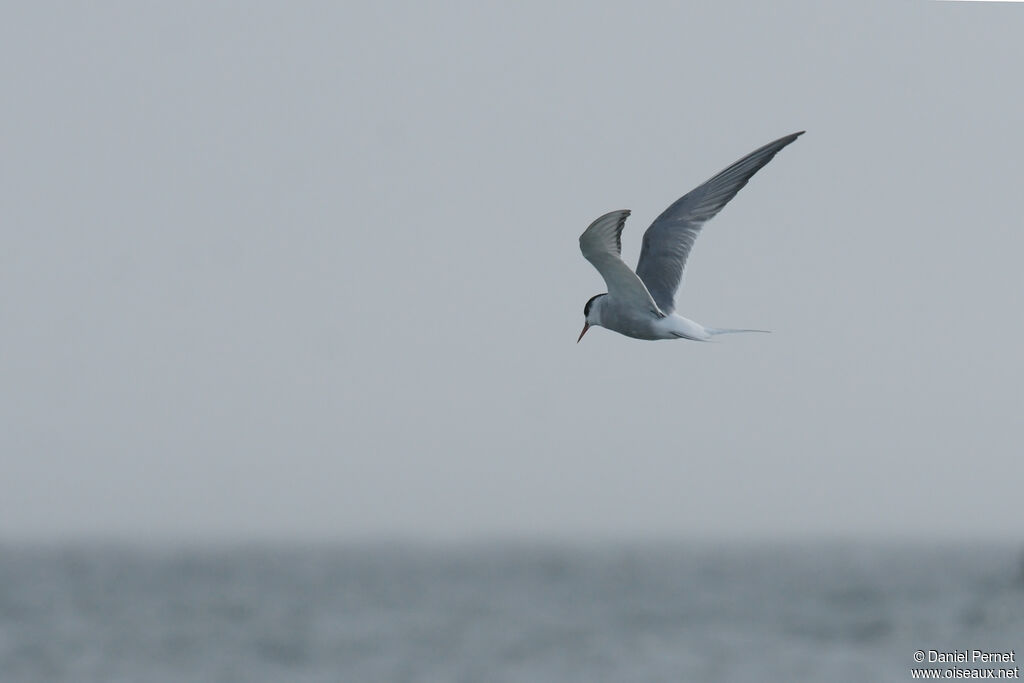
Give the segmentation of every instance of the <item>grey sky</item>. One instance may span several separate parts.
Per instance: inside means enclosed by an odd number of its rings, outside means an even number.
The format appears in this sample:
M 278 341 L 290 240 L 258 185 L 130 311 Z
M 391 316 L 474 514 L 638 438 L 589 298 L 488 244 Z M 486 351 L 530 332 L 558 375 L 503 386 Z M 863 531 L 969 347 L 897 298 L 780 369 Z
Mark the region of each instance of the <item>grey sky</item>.
M 1022 356 L 1020 178 L 1024 6 L 906 1 L 879 3 L 526 4 L 346 3 L 108 3 L 100 7 L 22 3 L 0 21 L 0 71 L 5 93 L 0 191 L 0 537 L 456 537 L 486 535 L 680 536 L 893 535 L 1013 538 L 1022 534 Z M 626 262 L 635 263 L 643 230 L 670 202 L 744 154 L 785 133 L 809 131 L 768 165 L 704 231 L 690 260 L 677 310 L 707 325 L 770 328 L 774 335 L 729 338 L 719 344 L 641 342 L 596 329 L 577 346 L 583 303 L 604 285 L 579 253 L 576 238 L 593 218 L 612 209 L 632 208 L 623 239 Z

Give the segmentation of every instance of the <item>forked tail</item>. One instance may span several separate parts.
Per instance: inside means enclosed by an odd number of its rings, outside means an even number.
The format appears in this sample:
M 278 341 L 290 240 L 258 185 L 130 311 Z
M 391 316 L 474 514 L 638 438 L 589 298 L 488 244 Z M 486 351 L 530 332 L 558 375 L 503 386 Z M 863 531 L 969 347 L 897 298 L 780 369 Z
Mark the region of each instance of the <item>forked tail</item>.
M 707 327 L 705 329 L 708 334 L 712 336 L 716 336 L 725 334 L 744 333 L 749 333 L 753 332 L 760 333 L 768 333 L 772 332 L 768 330 L 750 329 L 713 328 Z

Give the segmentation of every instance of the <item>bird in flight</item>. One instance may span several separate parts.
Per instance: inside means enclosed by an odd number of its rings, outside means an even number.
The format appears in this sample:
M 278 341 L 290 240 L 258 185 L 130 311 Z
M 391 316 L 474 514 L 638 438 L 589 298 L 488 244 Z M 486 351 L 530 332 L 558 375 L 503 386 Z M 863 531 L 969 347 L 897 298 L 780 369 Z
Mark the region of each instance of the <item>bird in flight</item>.
M 635 273 L 621 258 L 621 234 L 630 210 L 618 210 L 605 214 L 593 222 L 580 237 L 580 247 L 584 257 L 596 268 L 606 283 L 608 292 L 591 297 L 584 306 L 585 323 L 577 344 L 592 325 L 601 326 L 628 336 L 644 340 L 679 339 L 706 341 L 720 334 L 743 332 L 764 332 L 760 330 L 711 328 L 675 314 L 674 298 L 681 282 L 685 265 L 692 247 L 704 224 L 713 217 L 728 203 L 756 172 L 768 163 L 777 153 L 805 132 L 801 131 L 783 137 L 756 150 L 728 167 L 669 206 L 651 225 L 644 234 L 641 252 Z

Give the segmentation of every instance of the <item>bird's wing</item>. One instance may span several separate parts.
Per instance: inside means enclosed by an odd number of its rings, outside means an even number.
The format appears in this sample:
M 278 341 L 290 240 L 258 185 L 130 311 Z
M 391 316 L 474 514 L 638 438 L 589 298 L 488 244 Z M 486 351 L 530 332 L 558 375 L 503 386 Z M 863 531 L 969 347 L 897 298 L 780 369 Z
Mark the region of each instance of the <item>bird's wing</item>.
M 705 222 L 711 219 L 727 204 L 758 170 L 764 166 L 783 148 L 791 143 L 805 131 L 801 131 L 781 138 L 762 147 L 742 158 L 672 204 L 652 223 L 645 233 L 636 273 L 640 277 L 661 310 L 667 314 L 674 310 L 674 298 L 681 282 L 684 268 L 691 249 Z
M 598 271 L 606 283 L 609 295 L 622 304 L 640 310 L 648 310 L 658 318 L 664 315 L 658 308 L 643 282 L 621 259 L 621 233 L 626 219 L 630 214 L 630 210 L 618 210 L 606 214 L 595 220 L 580 237 L 580 249 L 584 256 Z

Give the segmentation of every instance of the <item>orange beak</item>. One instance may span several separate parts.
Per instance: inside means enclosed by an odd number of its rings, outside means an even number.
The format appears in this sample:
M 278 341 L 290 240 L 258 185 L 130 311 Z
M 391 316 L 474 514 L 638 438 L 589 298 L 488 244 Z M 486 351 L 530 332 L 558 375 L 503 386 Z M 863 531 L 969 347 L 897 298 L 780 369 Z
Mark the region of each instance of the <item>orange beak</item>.
M 583 329 L 577 341 L 578 344 L 581 339 L 582 339 L 584 335 L 590 327 L 590 324 L 587 322 L 585 322 Z

